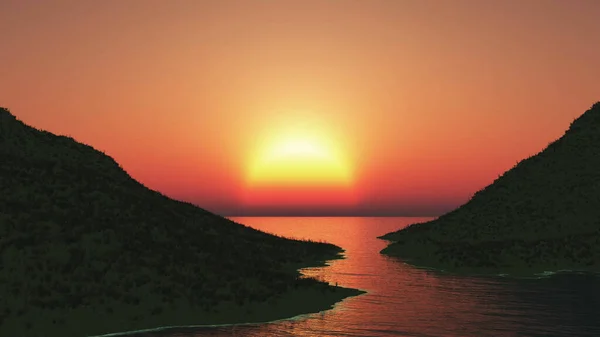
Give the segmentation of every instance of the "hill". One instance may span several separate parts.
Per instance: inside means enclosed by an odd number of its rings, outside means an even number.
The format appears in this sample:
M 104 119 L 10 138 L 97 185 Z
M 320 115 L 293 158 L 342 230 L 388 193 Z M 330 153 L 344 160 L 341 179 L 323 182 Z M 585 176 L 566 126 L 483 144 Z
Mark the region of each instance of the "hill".
M 573 122 L 562 137 L 548 145 L 543 151 L 518 163 L 488 186 L 476 193 L 466 204 L 429 222 L 413 224 L 401 230 L 383 235 L 382 239 L 394 241 L 380 253 L 401 258 L 411 264 L 462 273 L 501 273 L 526 275 L 561 270 L 600 270 L 600 102 L 598 102 Z
M 39 337 L 77 337 L 177 325 L 261 322 L 327 309 L 344 297 L 360 294 L 358 290 L 332 286 L 314 279 L 300 277 L 297 267 L 322 264 L 324 260 L 340 258 L 342 249 L 331 244 L 293 240 L 267 234 L 233 222 L 188 203 L 173 200 L 136 182 L 110 157 L 69 137 L 60 136 L 25 125 L 6 109 L 0 107 L 0 336 Z

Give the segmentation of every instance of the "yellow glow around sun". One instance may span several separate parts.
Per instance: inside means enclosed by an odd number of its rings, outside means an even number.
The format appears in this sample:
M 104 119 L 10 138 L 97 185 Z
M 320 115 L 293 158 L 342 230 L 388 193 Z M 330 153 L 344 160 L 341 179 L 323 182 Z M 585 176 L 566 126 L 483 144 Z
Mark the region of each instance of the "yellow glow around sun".
M 309 185 L 327 186 L 331 185 L 342 186 L 350 185 L 352 181 L 348 165 L 343 159 L 340 152 L 335 148 L 331 142 L 327 142 L 324 137 L 319 137 L 313 133 L 287 134 L 272 138 L 264 144 L 249 168 L 248 181 L 249 185 L 268 186 Z

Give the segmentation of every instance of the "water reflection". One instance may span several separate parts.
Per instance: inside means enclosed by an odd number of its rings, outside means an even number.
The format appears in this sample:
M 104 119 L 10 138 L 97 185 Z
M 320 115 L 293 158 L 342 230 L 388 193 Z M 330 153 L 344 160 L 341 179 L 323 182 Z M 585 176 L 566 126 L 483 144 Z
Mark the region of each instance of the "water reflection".
M 234 218 L 234 220 L 262 230 L 284 236 L 332 242 L 346 249 L 346 259 L 333 261 L 326 267 L 303 269 L 307 276 L 317 276 L 333 284 L 338 283 L 343 286 L 367 290 L 368 294 L 343 300 L 333 310 L 307 315 L 299 319 L 279 321 L 270 324 L 229 327 L 178 329 L 160 333 L 145 333 L 136 336 L 187 337 L 220 336 L 450 336 L 600 336 L 600 323 L 596 320 L 600 309 L 600 294 L 597 277 L 588 275 L 572 276 L 559 276 L 546 279 L 515 280 L 511 279 L 449 276 L 411 267 L 396 259 L 380 255 L 379 251 L 387 245 L 378 236 L 414 222 L 425 221 L 429 218 Z

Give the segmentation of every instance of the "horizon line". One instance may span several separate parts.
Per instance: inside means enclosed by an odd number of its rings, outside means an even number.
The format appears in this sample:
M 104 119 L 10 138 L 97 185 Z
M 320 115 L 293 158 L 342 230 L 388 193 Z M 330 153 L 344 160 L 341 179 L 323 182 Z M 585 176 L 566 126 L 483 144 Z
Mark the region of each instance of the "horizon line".
M 216 214 L 225 217 L 287 217 L 403 217 L 407 218 L 418 217 L 437 217 L 442 214 L 434 215 L 412 215 L 390 214 L 317 214 L 313 215 L 307 214 L 234 214 L 236 215 L 228 214 Z

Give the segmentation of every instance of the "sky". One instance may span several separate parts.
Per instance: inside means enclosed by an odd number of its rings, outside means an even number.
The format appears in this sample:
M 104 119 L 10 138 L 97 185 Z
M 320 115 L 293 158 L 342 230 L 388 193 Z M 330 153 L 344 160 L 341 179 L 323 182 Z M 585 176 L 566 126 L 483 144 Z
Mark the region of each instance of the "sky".
M 600 99 L 600 0 L 413 0 L 292 0 L 284 1 L 216 0 L 77 0 L 67 1 L 1 0 L 0 5 L 0 103 L 25 123 L 87 143 L 113 157 L 134 179 L 173 198 L 188 201 L 221 215 L 369 215 L 436 216 L 459 206 L 517 162 L 542 150 L 548 143 L 562 135 L 572 121 Z

